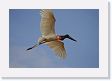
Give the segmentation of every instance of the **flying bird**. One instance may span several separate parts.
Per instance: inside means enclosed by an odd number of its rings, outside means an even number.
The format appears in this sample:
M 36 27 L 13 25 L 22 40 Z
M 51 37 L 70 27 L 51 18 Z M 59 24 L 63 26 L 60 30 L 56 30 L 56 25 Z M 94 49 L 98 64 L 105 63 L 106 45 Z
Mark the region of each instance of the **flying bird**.
M 41 10 L 40 11 L 41 19 L 40 23 L 40 27 L 41 33 L 42 34 L 38 39 L 38 43 L 31 47 L 26 50 L 31 50 L 33 48 L 37 47 L 38 45 L 45 44 L 49 46 L 49 47 L 53 49 L 53 50 L 56 54 L 58 56 L 61 58 L 65 58 L 66 56 L 66 51 L 64 47 L 64 43 L 62 41 L 66 38 L 70 39 L 76 42 L 78 42 L 67 34 L 65 35 L 57 35 L 55 32 L 55 27 L 54 29 L 55 25 L 55 22 L 56 20 L 52 11 L 53 10 L 47 9 L 43 9 Z

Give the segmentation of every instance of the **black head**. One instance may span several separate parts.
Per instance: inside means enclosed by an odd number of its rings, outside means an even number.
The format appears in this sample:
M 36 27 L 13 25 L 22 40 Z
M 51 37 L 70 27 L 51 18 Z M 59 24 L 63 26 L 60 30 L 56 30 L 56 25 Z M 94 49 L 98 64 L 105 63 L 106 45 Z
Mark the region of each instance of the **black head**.
M 74 39 L 67 34 L 64 36 L 64 37 L 72 40 L 76 42 L 78 41 Z
M 67 37 L 65 38 L 68 38 L 70 36 L 67 34 L 63 36 Z

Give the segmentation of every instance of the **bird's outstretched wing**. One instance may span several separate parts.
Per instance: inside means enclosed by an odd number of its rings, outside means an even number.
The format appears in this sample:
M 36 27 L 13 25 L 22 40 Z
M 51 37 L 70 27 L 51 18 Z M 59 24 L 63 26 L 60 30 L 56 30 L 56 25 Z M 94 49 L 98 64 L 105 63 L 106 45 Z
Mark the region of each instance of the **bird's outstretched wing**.
M 51 10 L 49 9 L 42 9 L 40 12 L 41 17 L 40 28 L 42 35 L 43 36 L 47 36 L 53 34 L 55 34 L 55 27 L 54 29 L 55 23 L 55 18 Z
M 53 41 L 45 43 L 51 48 L 53 49 L 53 50 L 56 54 L 58 56 L 62 58 L 65 58 L 66 56 L 66 51 L 64 47 L 64 43 L 59 41 Z

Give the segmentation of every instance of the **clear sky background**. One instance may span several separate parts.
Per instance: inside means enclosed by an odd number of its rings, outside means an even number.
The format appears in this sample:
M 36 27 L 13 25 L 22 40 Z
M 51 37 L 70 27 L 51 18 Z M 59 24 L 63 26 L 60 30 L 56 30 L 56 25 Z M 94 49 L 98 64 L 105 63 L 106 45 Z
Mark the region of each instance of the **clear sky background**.
M 40 45 L 40 46 L 29 51 L 26 51 L 26 49 L 34 45 L 37 41 L 39 36 L 41 36 L 40 27 L 40 16 L 39 11 L 41 10 L 35 9 L 10 9 L 9 14 L 9 45 L 9 67 L 14 68 L 98 68 L 99 66 L 99 11 L 96 9 L 74 9 L 66 10 L 68 9 L 61 10 L 55 9 L 57 10 L 53 10 L 56 20 L 55 30 L 57 34 L 61 35 L 68 34 L 77 40 L 79 42 L 74 42 L 70 40 L 67 39 L 63 41 L 64 43 L 65 48 L 67 52 L 67 57 L 63 60 L 64 59 L 59 59 L 52 50 L 48 46 L 44 45 Z

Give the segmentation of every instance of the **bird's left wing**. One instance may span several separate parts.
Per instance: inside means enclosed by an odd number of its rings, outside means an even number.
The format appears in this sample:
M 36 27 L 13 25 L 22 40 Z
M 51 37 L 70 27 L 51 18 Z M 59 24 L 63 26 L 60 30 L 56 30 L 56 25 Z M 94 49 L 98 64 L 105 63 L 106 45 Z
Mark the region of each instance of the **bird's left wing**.
M 66 51 L 64 47 L 64 43 L 59 41 L 53 41 L 45 43 L 51 48 L 53 49 L 53 50 L 56 54 L 58 56 L 62 58 L 65 58 L 66 56 Z
M 49 9 L 42 9 L 40 12 L 41 17 L 40 28 L 42 35 L 42 36 L 46 36 L 55 34 L 55 27 L 54 29 L 55 23 L 55 18 L 51 10 Z

